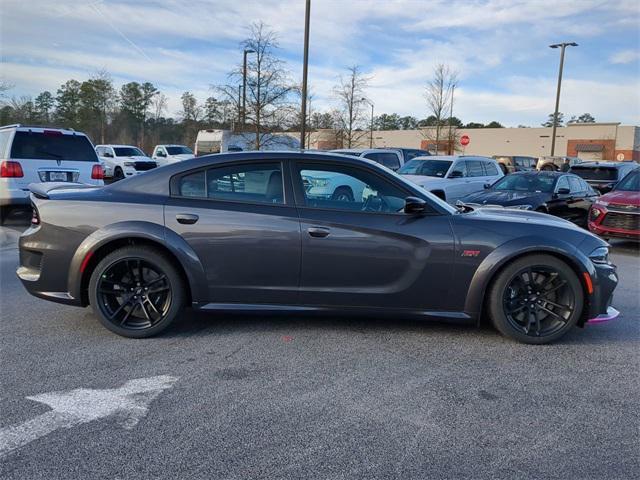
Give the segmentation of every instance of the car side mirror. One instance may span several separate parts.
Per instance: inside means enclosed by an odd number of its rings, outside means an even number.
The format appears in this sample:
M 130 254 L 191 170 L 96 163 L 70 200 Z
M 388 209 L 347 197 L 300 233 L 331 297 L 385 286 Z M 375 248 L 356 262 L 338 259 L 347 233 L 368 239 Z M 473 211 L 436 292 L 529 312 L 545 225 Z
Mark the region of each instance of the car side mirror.
M 484 185 L 484 189 L 488 189 L 491 188 L 492 185 L 489 183 L 485 183 Z
M 103 156 L 105 157 L 112 158 L 113 158 L 113 154 L 112 154 L 109 152 L 105 152 Z
M 570 193 L 570 189 L 568 188 L 559 188 L 557 192 L 557 195 L 567 195 Z
M 458 170 L 454 170 L 449 174 L 448 178 L 453 179 L 458 178 L 462 178 L 463 176 L 463 172 Z
M 162 152 L 163 151 L 158 151 L 156 154 L 156 156 L 161 157 L 165 157 L 167 156 L 166 153 Z
M 405 199 L 404 213 L 409 214 L 420 214 L 425 212 L 427 206 L 427 202 L 421 198 L 415 197 L 410 196 Z

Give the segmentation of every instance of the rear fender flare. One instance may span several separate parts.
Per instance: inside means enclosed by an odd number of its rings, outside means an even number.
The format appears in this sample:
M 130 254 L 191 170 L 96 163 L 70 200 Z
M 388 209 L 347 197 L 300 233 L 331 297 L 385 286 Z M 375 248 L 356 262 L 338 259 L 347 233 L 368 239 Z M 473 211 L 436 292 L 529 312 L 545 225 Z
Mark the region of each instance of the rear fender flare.
M 532 236 L 516 238 L 501 245 L 489 254 L 478 267 L 471 281 L 466 298 L 464 312 L 480 320 L 486 291 L 497 272 L 506 264 L 516 258 L 528 254 L 551 254 L 564 260 L 575 270 L 583 285 L 584 281 L 580 276 L 580 272 L 587 272 L 593 277 L 595 273 L 595 269 L 588 257 L 571 244 L 562 240 Z
M 79 246 L 73 256 L 70 265 L 68 283 L 68 291 L 73 297 L 78 299 L 82 298 L 81 289 L 83 273 L 81 269 L 83 262 L 87 256 L 95 252 L 105 245 L 116 240 L 128 238 L 145 240 L 157 243 L 168 249 L 182 267 L 188 280 L 193 302 L 206 301 L 208 289 L 204 268 L 198 256 L 185 240 L 173 231 L 161 225 L 149 222 L 137 221 L 126 221 L 108 225 L 90 234 Z

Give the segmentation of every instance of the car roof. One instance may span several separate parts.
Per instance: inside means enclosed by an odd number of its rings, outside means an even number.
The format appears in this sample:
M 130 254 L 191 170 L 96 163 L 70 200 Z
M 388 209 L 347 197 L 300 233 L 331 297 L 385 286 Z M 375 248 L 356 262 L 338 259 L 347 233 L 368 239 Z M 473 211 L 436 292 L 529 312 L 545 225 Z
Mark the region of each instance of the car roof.
M 72 129 L 61 128 L 40 126 L 34 126 L 18 124 L 2 126 L 1 125 L 0 130 L 7 130 L 12 129 L 16 131 L 41 133 L 45 131 L 54 131 L 69 135 L 73 135 L 86 136 L 86 134 L 80 131 L 76 131 Z
M 121 147 L 128 148 L 135 148 L 140 149 L 140 148 L 134 145 L 114 144 L 98 144 L 100 145 L 96 145 L 96 147 L 112 147 L 123 148 Z
M 337 149 L 329 150 L 329 152 L 339 153 L 340 152 L 364 153 L 365 152 L 378 152 L 385 153 L 389 150 L 391 149 L 400 150 L 395 148 L 389 147 L 391 148 L 361 148 L 341 149 Z
M 621 163 L 623 162 L 605 161 L 593 161 L 589 162 L 583 162 L 571 168 L 576 168 L 593 167 L 595 168 L 603 166 L 608 167 L 620 167 L 626 165 L 632 162 Z
M 180 144 L 159 144 L 154 147 L 175 147 L 179 146 L 181 147 L 185 147 L 190 148 L 186 145 Z
M 568 172 L 554 171 L 546 171 L 548 170 L 539 171 L 522 171 L 510 173 L 508 176 L 516 175 L 529 176 L 540 176 L 555 177 L 559 177 L 565 175 L 578 176 Z
M 411 160 L 419 159 L 420 160 L 424 159 L 425 160 L 441 160 L 454 161 L 459 159 L 462 160 L 475 160 L 488 161 L 495 162 L 495 159 L 488 157 L 481 156 L 463 155 L 432 155 L 430 156 L 425 156 L 415 157 Z

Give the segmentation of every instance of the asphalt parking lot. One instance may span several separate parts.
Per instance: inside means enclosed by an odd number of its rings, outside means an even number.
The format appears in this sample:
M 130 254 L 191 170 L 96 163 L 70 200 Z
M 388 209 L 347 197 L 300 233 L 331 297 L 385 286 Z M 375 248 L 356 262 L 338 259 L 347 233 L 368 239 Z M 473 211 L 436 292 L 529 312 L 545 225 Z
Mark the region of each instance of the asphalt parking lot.
M 63 306 L 29 297 L 13 274 L 18 260 L 16 241 L 20 226 L 0 227 L 1 321 L 0 476 L 7 479 L 98 478 L 448 478 L 538 478 L 623 479 L 640 477 L 640 296 L 640 255 L 635 244 L 614 241 L 613 257 L 622 279 L 613 302 L 623 314 L 617 321 L 573 331 L 553 346 L 518 345 L 493 331 L 399 320 L 227 315 L 186 312 L 177 326 L 159 338 L 135 340 L 115 336 L 99 325 L 89 310 Z

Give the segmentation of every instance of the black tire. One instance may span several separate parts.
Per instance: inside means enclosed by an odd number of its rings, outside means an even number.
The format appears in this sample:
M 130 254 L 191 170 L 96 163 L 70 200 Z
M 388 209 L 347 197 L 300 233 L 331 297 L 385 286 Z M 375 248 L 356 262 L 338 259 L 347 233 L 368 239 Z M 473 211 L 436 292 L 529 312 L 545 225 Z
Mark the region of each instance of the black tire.
M 342 186 L 337 188 L 334 192 L 332 196 L 332 200 L 339 201 L 343 201 L 354 202 L 354 195 L 350 187 Z
M 120 167 L 116 167 L 114 171 L 113 181 L 118 181 L 123 179 L 126 177 L 125 176 L 122 169 Z
M 151 247 L 141 246 L 127 246 L 114 251 L 101 260 L 92 272 L 89 284 L 89 300 L 95 313 L 102 325 L 116 334 L 130 338 L 144 338 L 156 335 L 167 329 L 182 311 L 186 298 L 184 282 L 177 268 L 165 254 Z
M 0 209 L 0 225 L 4 225 L 5 222 L 10 212 L 10 207 L 8 206 L 1 206 Z
M 543 344 L 553 342 L 561 337 L 574 326 L 582 314 L 584 298 L 583 288 L 575 272 L 564 262 L 556 257 L 541 254 L 525 256 L 510 263 L 499 273 L 490 286 L 487 302 L 489 315 L 496 329 L 505 336 L 524 343 L 533 344 Z

